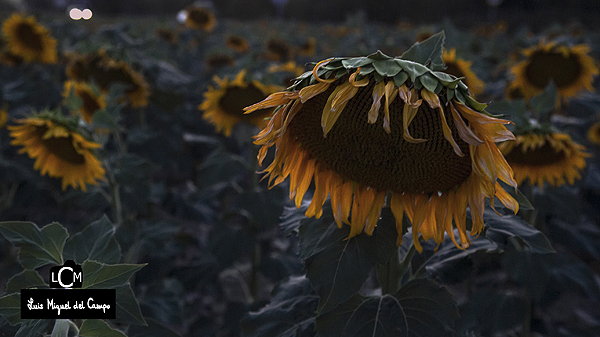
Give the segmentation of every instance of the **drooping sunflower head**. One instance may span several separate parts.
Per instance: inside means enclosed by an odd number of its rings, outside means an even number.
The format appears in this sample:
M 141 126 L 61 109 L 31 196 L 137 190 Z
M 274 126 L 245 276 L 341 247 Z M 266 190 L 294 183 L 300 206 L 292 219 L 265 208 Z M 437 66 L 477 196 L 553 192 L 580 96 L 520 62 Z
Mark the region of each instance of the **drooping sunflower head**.
M 266 125 L 265 118 L 272 114 L 273 109 L 268 109 L 255 115 L 250 115 L 244 114 L 243 108 L 253 103 L 261 100 L 265 98 L 270 94 L 280 89 L 278 86 L 265 85 L 258 81 L 248 81 L 245 79 L 246 71 L 242 69 L 232 81 L 227 78 L 220 78 L 216 76 L 213 79 L 217 87 L 208 86 L 208 90 L 204 93 L 204 100 L 198 107 L 203 113 L 203 118 L 215 126 L 217 132 L 221 132 L 226 136 L 230 136 L 235 125 L 241 122 L 245 122 L 262 127 Z
M 107 91 L 113 83 L 120 83 L 126 86 L 125 90 L 129 103 L 133 108 L 147 106 L 149 94 L 150 96 L 149 86 L 142 74 L 134 70 L 127 62 L 110 58 L 105 52 L 101 51 L 96 53 L 72 56 L 66 68 L 66 74 L 69 79 L 80 82 L 88 82 L 92 80 L 96 81 L 102 90 Z
M 463 77 L 463 80 L 473 95 L 478 95 L 484 92 L 485 87 L 485 83 L 479 79 L 475 73 L 471 69 L 472 61 L 467 61 L 456 57 L 456 49 L 450 49 L 448 50 L 444 50 L 443 55 L 443 60 L 447 68 L 443 71 L 459 78 Z
M 46 28 L 38 23 L 33 16 L 26 16 L 15 13 L 2 24 L 2 31 L 10 53 L 14 55 L 22 58 L 24 62 L 56 63 L 57 59 L 57 52 L 56 48 L 57 42 L 50 34 Z
M 12 139 L 11 144 L 15 146 L 23 146 L 19 153 L 27 153 L 31 159 L 35 159 L 34 169 L 40 170 L 41 174 L 56 178 L 61 178 L 63 191 L 69 186 L 86 191 L 86 184 L 96 185 L 99 180 L 104 179 L 105 171 L 93 151 L 101 145 L 87 140 L 72 126 L 47 116 L 40 116 L 17 120 L 18 125 L 8 127 Z
M 184 23 L 186 27 L 202 30 L 208 32 L 212 31 L 216 25 L 217 21 L 213 11 L 206 7 L 194 6 L 189 6 L 185 11 L 186 15 Z
M 63 97 L 67 99 L 73 89 L 74 94 L 82 100 L 82 104 L 78 111 L 77 111 L 87 123 L 91 123 L 93 116 L 97 111 L 106 108 L 106 95 L 96 90 L 89 84 L 85 82 L 67 81 L 64 85 Z
M 428 68 L 421 63 L 401 58 L 393 58 L 378 52 L 366 57 L 329 59 L 319 62 L 312 71 L 304 74 L 287 91 L 275 93 L 246 109 L 248 113 L 265 108 L 277 108 L 268 125 L 256 137 L 255 143 L 262 146 L 259 152 L 259 163 L 263 161 L 269 147 L 276 145 L 275 159 L 264 171 L 272 184 L 278 184 L 290 176 L 290 196 L 299 207 L 308 187 L 314 182 L 315 191 L 306 215 L 319 217 L 322 213 L 322 205 L 329 194 L 336 223 L 341 227 L 343 223 L 351 225 L 351 237 L 360 233 L 372 234 L 386 199 L 396 219 L 398 230 L 398 245 L 402 240 L 402 219 L 405 213 L 412 222 L 414 244 L 421 251 L 418 235 L 442 243 L 446 231 L 458 247 L 466 247 L 469 243 L 465 222 L 467 206 L 473 219 L 472 234 L 482 231 L 485 200 L 497 197 L 508 207 L 516 212 L 519 204 L 499 185 L 498 179 L 516 187 L 512 171 L 494 143 L 515 138 L 504 126 L 508 121 L 492 117 L 484 112 L 485 105 L 477 102 L 472 98 L 463 82 L 448 74 Z M 454 237 L 453 224 L 458 228 L 461 244 Z
M 585 152 L 585 147 L 573 141 L 568 134 L 544 130 L 546 131 L 531 132 L 517 135 L 516 139 L 500 143 L 499 147 L 514 171 L 516 180 L 519 185 L 526 180 L 532 185 L 536 184 L 541 188 L 547 183 L 552 186 L 560 186 L 566 184 L 574 184 L 575 179 L 581 179 L 581 172 L 586 166 L 585 158 L 591 156 Z
M 511 71 L 515 78 L 510 85 L 511 88 L 519 88 L 525 97 L 529 98 L 539 93 L 553 80 L 558 89 L 560 97 L 569 98 L 584 90 L 593 91 L 592 83 L 594 76 L 598 75 L 599 71 L 593 60 L 588 54 L 590 50 L 589 46 L 582 44 L 570 47 L 552 42 L 546 43 L 542 41 L 537 45 L 522 51 L 526 59 L 511 68 Z
M 587 133 L 587 137 L 589 141 L 596 145 L 600 145 L 600 122 L 596 122 L 589 128 Z
M 237 35 L 231 35 L 227 37 L 226 41 L 226 45 L 231 49 L 237 52 L 241 53 L 245 53 L 249 51 L 250 47 L 248 40 L 241 36 Z

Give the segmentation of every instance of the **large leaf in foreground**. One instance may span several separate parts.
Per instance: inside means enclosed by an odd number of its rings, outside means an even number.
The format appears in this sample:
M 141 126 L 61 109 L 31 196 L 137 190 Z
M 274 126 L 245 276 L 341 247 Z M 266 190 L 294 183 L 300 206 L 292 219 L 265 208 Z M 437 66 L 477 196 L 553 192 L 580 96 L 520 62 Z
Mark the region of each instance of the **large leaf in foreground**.
M 299 246 L 300 254 L 305 260 L 307 275 L 313 286 L 320 297 L 318 312 L 323 313 L 331 310 L 341 303 L 347 301 L 357 292 L 368 277 L 371 270 L 375 265 L 377 256 L 376 239 L 363 233 L 352 238 L 348 239 L 350 232 L 350 226 L 343 226 L 340 230 L 331 217 L 331 209 L 328 203 L 323 210 L 325 215 L 320 219 L 309 218 L 301 224 L 299 231 L 300 242 Z
M 293 277 L 276 288 L 275 294 L 270 304 L 269 304 L 257 312 L 250 313 L 242 322 L 242 327 L 247 337 L 277 336 L 282 337 L 313 336 L 314 332 L 315 314 L 319 298 L 311 288 L 309 280 L 303 277 Z
M 4 222 L 0 224 L 0 233 L 10 242 L 17 247 L 19 247 L 19 259 L 24 268 L 29 269 L 34 269 L 50 263 L 59 264 L 63 263 L 62 255 L 65 242 L 68 236 L 67 230 L 61 225 L 55 222 L 48 225 L 40 229 L 34 223 L 28 222 Z
M 451 335 L 454 321 L 458 316 L 456 305 L 450 293 L 429 279 L 418 279 L 408 283 L 393 295 L 389 295 L 365 297 L 360 295 L 356 295 L 333 311 L 327 313 L 317 318 L 317 332 L 319 337 L 333 337 L 342 336 L 347 337 L 374 336 L 415 336 L 422 337 Z

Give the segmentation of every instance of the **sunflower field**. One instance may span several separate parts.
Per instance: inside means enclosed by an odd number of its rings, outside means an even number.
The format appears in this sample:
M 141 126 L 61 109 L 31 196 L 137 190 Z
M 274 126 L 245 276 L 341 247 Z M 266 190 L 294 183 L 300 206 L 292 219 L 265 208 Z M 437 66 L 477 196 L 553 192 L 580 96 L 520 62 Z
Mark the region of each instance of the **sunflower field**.
M 459 28 L 450 18 L 427 24 L 406 20 L 389 23 L 373 21 L 359 11 L 338 22 L 296 20 L 279 18 L 244 20 L 224 16 L 206 1 L 184 6 L 177 15 L 120 17 L 104 16 L 73 7 L 69 15 L 19 11 L 1 12 L 0 61 L 0 336 L 141 336 L 293 337 L 366 336 L 597 336 L 600 320 L 600 30 L 576 22 L 534 26 L 496 19 Z M 81 295 L 87 300 L 87 311 L 73 299 Z

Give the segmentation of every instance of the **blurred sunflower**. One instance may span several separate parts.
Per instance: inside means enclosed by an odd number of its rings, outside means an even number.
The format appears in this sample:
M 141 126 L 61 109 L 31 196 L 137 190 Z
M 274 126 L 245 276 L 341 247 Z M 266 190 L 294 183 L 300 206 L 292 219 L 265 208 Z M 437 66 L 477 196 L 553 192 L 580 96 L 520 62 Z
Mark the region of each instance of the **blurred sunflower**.
M 57 42 L 50 34 L 46 28 L 38 23 L 33 16 L 26 16 L 14 13 L 10 18 L 5 21 L 2 26 L 2 30 L 9 50 L 13 55 L 21 57 L 26 62 L 31 62 L 38 61 L 42 63 L 56 63 L 57 59 L 57 52 L 56 48 Z
M 226 40 L 226 45 L 231 49 L 237 52 L 241 53 L 245 53 L 249 51 L 250 47 L 250 46 L 248 42 L 244 37 L 236 35 L 229 35 Z
M 233 67 L 235 64 L 235 59 L 227 54 L 223 54 L 217 53 L 218 54 L 213 54 L 206 57 L 205 61 L 207 69 L 213 70 L 224 67 Z
M 275 73 L 280 74 L 285 74 L 281 81 L 282 85 L 286 86 L 286 87 L 293 83 L 294 79 L 304 73 L 304 67 L 299 65 L 294 61 L 291 61 L 284 63 L 270 66 L 267 70 L 268 73 L 275 74 Z
M 1 108 L 0 109 L 0 128 L 3 128 L 6 124 L 8 120 L 9 116 L 8 113 L 7 109 L 8 110 L 6 106 L 5 106 Z
M 80 82 L 89 82 L 93 78 L 104 91 L 108 90 L 111 84 L 120 83 L 126 86 L 125 93 L 127 94 L 130 105 L 134 108 L 147 106 L 148 102 L 148 98 L 150 94 L 148 84 L 145 80 L 142 74 L 132 69 L 128 63 L 111 58 L 102 50 L 97 53 L 82 55 L 72 55 L 66 69 L 67 77 L 72 80 Z
M 246 108 L 248 113 L 258 109 L 278 107 L 266 127 L 256 137 L 255 143 L 262 146 L 257 157 L 261 165 L 270 146 L 276 145 L 275 159 L 264 171 L 272 184 L 280 184 L 290 175 L 290 194 L 298 208 L 313 179 L 315 191 L 305 216 L 321 217 L 323 204 L 329 194 L 335 220 L 340 228 L 343 222 L 351 226 L 350 238 L 364 231 L 372 235 L 387 194 L 391 196 L 388 202 L 395 217 L 398 230 L 397 244 L 402 243 L 402 219 L 405 213 L 412 223 L 414 245 L 420 252 L 419 232 L 425 241 L 433 238 L 439 245 L 447 232 L 457 247 L 467 247 L 471 241 L 466 234 L 466 211 L 469 206 L 473 223 L 470 234 L 479 233 L 483 228 L 483 213 L 487 197 L 492 204 L 495 196 L 516 213 L 519 204 L 497 182 L 497 178 L 517 188 L 512 171 L 494 143 L 515 138 L 504 126 L 508 121 L 491 117 L 482 111 L 485 106 L 469 97 L 466 85 L 450 75 L 431 70 L 419 63 L 387 56 L 379 52 L 362 58 L 334 58 L 319 62 L 312 71 L 304 74 L 286 91 L 272 94 L 264 100 Z M 453 220 L 459 232 L 461 246 L 457 243 L 452 227 Z
M 210 9 L 206 7 L 190 6 L 185 10 L 186 14 L 185 20 L 184 22 L 185 26 L 189 28 L 202 30 L 208 32 L 212 31 L 217 23 L 216 18 L 214 14 Z
M 0 51 L 0 64 L 2 64 L 10 66 L 16 66 L 22 63 L 23 63 L 23 58 L 19 56 L 14 54 L 7 50 L 4 50 Z
M 593 91 L 592 83 L 593 77 L 599 73 L 594 61 L 588 54 L 590 50 L 589 46 L 582 44 L 571 47 L 557 44 L 553 42 L 545 43 L 541 40 L 538 45 L 525 49 L 522 53 L 526 56 L 525 60 L 512 67 L 511 71 L 515 77 L 514 81 L 510 84 L 510 89 L 519 88 L 525 97 L 529 98 L 543 91 L 551 79 L 556 84 L 560 97 L 565 98 L 573 97 L 580 91 L 584 90 Z
M 39 116 L 16 121 L 22 125 L 8 126 L 12 138 L 11 145 L 24 147 L 18 152 L 28 154 L 30 158 L 35 159 L 34 169 L 40 170 L 42 175 L 47 174 L 51 177 L 62 178 L 62 189 L 65 190 L 69 185 L 86 191 L 86 183 L 94 185 L 100 180 L 104 178 L 105 172 L 92 150 L 101 145 L 87 140 L 74 129 L 65 124 L 46 117 Z
M 284 62 L 288 61 L 292 59 L 292 49 L 290 45 L 283 40 L 279 39 L 272 38 L 267 41 L 266 46 L 266 59 L 273 61 L 280 61 Z
M 450 49 L 448 50 L 444 50 L 443 55 L 443 61 L 447 68 L 443 71 L 445 72 L 460 78 L 460 77 L 464 77 L 464 81 L 473 95 L 478 95 L 483 93 L 485 88 L 485 83 L 479 79 L 475 73 L 471 69 L 472 61 L 466 61 L 462 59 L 456 57 L 456 49 Z
M 309 56 L 314 56 L 316 52 L 316 38 L 314 37 L 310 37 L 306 42 L 299 47 L 299 49 L 298 53 L 302 56 L 306 56 L 311 57 Z
M 600 122 L 597 122 L 592 125 L 588 131 L 587 136 L 588 140 L 593 143 L 597 145 L 600 145 Z
M 246 71 L 242 70 L 237 75 L 234 80 L 230 81 L 226 78 L 221 79 L 216 76 L 212 79 L 217 83 L 218 87 L 214 88 L 210 85 L 204 95 L 204 101 L 197 107 L 204 111 L 203 118 L 213 124 L 218 132 L 222 132 L 226 136 L 230 136 L 232 132 L 234 125 L 241 122 L 247 122 L 263 128 L 266 124 L 265 117 L 272 115 L 272 109 L 268 109 L 256 115 L 248 115 L 244 114 L 243 108 L 255 102 L 262 100 L 270 94 L 280 89 L 280 86 L 265 85 L 255 80 L 248 83 L 245 79 Z
M 63 96 L 66 100 L 69 96 L 72 89 L 75 95 L 82 99 L 83 104 L 78 111 L 87 123 L 91 123 L 94 113 L 99 110 L 106 108 L 106 95 L 98 92 L 91 87 L 88 83 L 84 82 L 66 81 L 64 87 Z
M 177 33 L 170 29 L 164 28 L 157 28 L 155 31 L 156 36 L 157 36 L 164 41 L 172 45 L 177 45 L 179 41 L 179 37 L 178 37 Z
M 585 152 L 585 147 L 573 141 L 568 134 L 553 132 L 538 133 L 532 132 L 518 135 L 515 140 L 503 142 L 498 146 L 513 169 L 516 181 L 520 185 L 527 179 L 530 184 L 537 184 L 541 189 L 546 181 L 552 186 L 560 186 L 568 183 L 572 185 L 576 179 L 581 179 L 580 171 L 584 169 L 586 165 L 585 158 L 591 156 Z

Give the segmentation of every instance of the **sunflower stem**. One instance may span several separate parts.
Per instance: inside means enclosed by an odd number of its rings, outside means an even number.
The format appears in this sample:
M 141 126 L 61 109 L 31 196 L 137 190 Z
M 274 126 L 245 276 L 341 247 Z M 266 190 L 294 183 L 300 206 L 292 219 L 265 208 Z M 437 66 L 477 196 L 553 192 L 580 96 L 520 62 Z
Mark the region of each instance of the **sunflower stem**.
M 104 160 L 104 166 L 105 166 L 108 178 L 108 184 L 110 196 L 111 212 L 112 210 L 113 219 L 116 223 L 116 228 L 120 227 L 123 223 L 122 206 L 119 187 L 119 183 L 117 182 L 113 171 L 107 160 Z
M 389 259 L 386 264 L 377 264 L 376 268 L 377 278 L 382 290 L 382 294 L 392 294 L 396 293 L 399 289 L 401 284 L 401 280 L 404 273 L 403 267 L 401 263 L 400 263 L 398 251 L 396 251 Z

